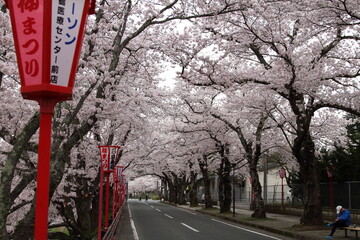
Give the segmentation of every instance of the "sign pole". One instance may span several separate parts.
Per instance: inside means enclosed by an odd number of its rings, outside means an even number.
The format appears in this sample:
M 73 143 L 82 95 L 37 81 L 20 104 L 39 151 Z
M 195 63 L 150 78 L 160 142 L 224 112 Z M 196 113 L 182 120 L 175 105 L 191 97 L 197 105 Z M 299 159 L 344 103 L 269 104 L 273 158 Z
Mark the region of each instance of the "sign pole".
M 286 175 L 286 170 L 282 168 L 283 169 L 278 170 L 279 175 L 281 179 L 282 189 L 281 196 L 281 200 L 283 206 L 284 203 L 284 189 L 283 180 Z
M 283 206 L 284 202 L 284 189 L 283 178 L 281 178 L 282 188 L 282 202 L 281 200 Z
M 333 208 L 333 177 L 331 177 L 333 176 L 329 177 L 330 187 L 330 208 Z
M 106 173 L 106 191 L 105 208 L 105 231 L 107 231 L 109 224 L 109 196 L 110 186 L 109 181 L 110 173 Z
M 103 197 L 103 180 L 104 174 L 102 166 L 100 168 L 100 183 L 99 198 L 99 202 L 98 219 L 98 238 L 96 239 L 101 240 L 102 238 L 101 234 L 102 230 L 102 215 Z
M 328 167 L 326 167 L 328 178 L 329 176 L 329 185 L 330 189 L 329 198 L 329 202 L 330 208 L 333 208 L 333 177 L 332 173 Z M 334 170 L 334 167 L 333 168 Z
M 39 136 L 38 155 L 37 178 L 36 198 L 35 217 L 35 240 L 47 239 L 48 227 L 48 216 L 49 194 L 50 170 L 51 141 L 52 118 L 54 106 L 56 105 L 57 101 L 56 99 L 49 99 L 43 98 L 39 100 L 40 110 L 40 127 Z
M 117 188 L 117 184 L 114 176 L 114 172 L 113 175 L 113 186 L 112 201 L 112 219 L 116 218 L 115 217 L 115 211 L 117 200 L 116 192 Z
M 232 193 L 233 197 L 232 195 L 233 200 L 232 198 L 233 202 L 233 215 L 231 216 L 235 217 L 235 168 L 236 164 L 234 163 L 232 164 L 233 176 L 233 184 L 232 189 L 233 187 L 232 191 L 233 189 Z

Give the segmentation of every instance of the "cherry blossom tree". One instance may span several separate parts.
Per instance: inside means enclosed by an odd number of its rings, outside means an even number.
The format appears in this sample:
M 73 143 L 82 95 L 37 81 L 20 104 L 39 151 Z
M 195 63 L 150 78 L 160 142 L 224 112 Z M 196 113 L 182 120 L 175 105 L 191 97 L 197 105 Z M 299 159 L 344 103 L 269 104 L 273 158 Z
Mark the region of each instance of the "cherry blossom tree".
M 222 18 L 218 18 L 216 22 L 196 22 L 208 34 L 213 34 L 214 43 L 218 48 L 220 54 L 224 54 L 229 59 L 223 67 L 222 71 L 214 71 L 215 62 L 208 58 L 207 64 L 200 64 L 192 59 L 193 64 L 188 62 L 182 73 L 182 77 L 196 85 L 239 88 L 254 83 L 262 85 L 273 91 L 287 101 L 287 105 L 293 114 L 289 120 L 294 128 L 294 136 L 288 138 L 292 152 L 299 164 L 301 175 L 305 183 L 305 204 L 302 222 L 308 225 L 317 225 L 322 224 L 322 212 L 318 179 L 315 167 L 315 152 L 316 148 L 311 131 L 311 124 L 315 113 L 324 108 L 336 108 L 359 116 L 359 92 L 358 29 L 359 19 L 355 12 L 356 6 L 356 1 L 313 1 L 297 3 L 296 1 L 270 2 L 262 1 L 251 1 L 248 8 L 240 13 L 229 14 Z M 194 77 L 202 74 L 202 78 Z M 199 60 L 205 60 L 204 56 Z
M 115 129 L 132 121 L 129 114 L 126 123 L 106 120 L 117 105 L 118 113 L 125 113 L 120 107 L 125 105 L 126 114 L 135 109 L 141 111 L 140 99 L 145 99 L 144 91 L 140 91 L 141 81 L 146 79 L 147 83 L 151 83 L 151 76 L 157 74 L 149 66 L 150 61 L 143 61 L 145 49 L 151 47 L 154 34 L 159 29 L 158 25 L 177 19 L 188 19 L 227 13 L 237 10 L 237 4 L 221 3 L 205 3 L 198 7 L 196 2 L 188 1 L 162 1 L 151 3 L 137 2 L 134 6 L 131 0 L 124 2 L 114 1 L 110 4 L 105 1 L 100 1 L 96 16 L 90 19 L 85 41 L 85 51 L 80 62 L 78 78 L 73 102 L 58 104 L 55 111 L 54 118 L 52 164 L 52 175 L 50 187 L 51 196 L 53 196 L 67 171 L 67 166 L 77 154 L 72 154 L 74 148 L 79 146 L 79 142 L 88 137 L 95 139 L 100 145 L 101 135 L 97 131 L 105 131 L 100 127 L 106 125 L 110 133 L 108 141 L 113 143 L 112 136 L 116 136 Z M 2 155 L 3 166 L 1 174 L 0 200 L 1 198 L 0 215 L 1 220 L 0 229 L 2 238 L 7 239 L 8 237 L 6 226 L 8 214 L 17 196 L 14 195 L 13 200 L 5 199 L 10 195 L 13 179 L 20 174 L 16 170 L 19 160 L 26 163 L 26 158 L 30 169 L 27 181 L 20 185 L 16 184 L 22 179 L 13 183 L 23 188 L 11 193 L 20 193 L 32 183 L 36 167 L 36 144 L 32 144 L 36 138 L 36 131 L 38 127 L 37 114 L 27 120 L 18 114 L 15 119 L 10 115 L 14 123 L 19 119 L 19 130 L 13 134 L 8 130 L 15 129 L 13 125 L 1 129 L 4 142 L 1 146 L 8 144 L 4 152 L 7 157 Z M 15 91 L 19 83 L 16 71 L 16 65 L 6 66 L 10 62 L 15 63 L 14 50 L 12 46 L 9 27 L 8 15 L 2 3 L 1 18 L 8 20 L 1 22 L 7 24 L 4 29 L 8 35 L 3 34 L 1 41 L 8 44 L 2 45 L 3 58 L 1 62 L 1 82 L 3 87 L 6 81 L 6 88 L 11 88 Z M 34 213 L 34 203 L 32 201 L 30 209 L 18 224 L 14 234 L 15 238 L 22 238 L 19 234 L 32 235 L 32 224 Z M 19 113 L 36 108 L 35 104 L 26 103 L 19 109 Z M 9 102 L 16 96 L 7 92 Z M 140 71 L 144 74 L 139 79 L 136 75 Z M 28 159 L 21 155 L 33 153 Z M 103 125 L 102 120 L 109 123 Z M 122 95 L 127 98 L 121 99 Z M 16 113 L 12 110 L 8 112 Z

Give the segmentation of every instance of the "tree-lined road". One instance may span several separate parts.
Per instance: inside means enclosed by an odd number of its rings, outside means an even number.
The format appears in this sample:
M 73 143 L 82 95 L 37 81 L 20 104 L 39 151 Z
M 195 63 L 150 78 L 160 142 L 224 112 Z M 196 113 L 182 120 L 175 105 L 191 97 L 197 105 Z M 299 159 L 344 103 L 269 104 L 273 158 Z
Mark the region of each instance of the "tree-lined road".
M 283 239 L 289 239 L 281 237 L 268 235 L 269 233 L 260 232 L 257 230 L 250 230 L 234 223 L 228 223 L 218 219 L 189 210 L 183 209 L 160 203 L 156 201 L 148 201 L 128 200 L 131 215 L 132 223 L 136 231 L 135 240 L 161 240 L 165 239 L 170 240 L 175 240 L 179 239 L 186 240 L 210 240 L 214 239 L 231 240 L 235 239 L 248 240 L 260 240 Z

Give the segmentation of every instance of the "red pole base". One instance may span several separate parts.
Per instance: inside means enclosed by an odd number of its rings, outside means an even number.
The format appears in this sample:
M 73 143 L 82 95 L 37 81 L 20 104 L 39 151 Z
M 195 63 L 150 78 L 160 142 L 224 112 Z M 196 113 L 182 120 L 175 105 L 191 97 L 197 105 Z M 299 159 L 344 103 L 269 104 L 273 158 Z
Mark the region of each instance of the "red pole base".
M 57 99 L 50 99 L 42 98 L 38 100 L 40 107 L 40 129 L 39 136 L 38 155 L 37 178 L 36 198 L 35 215 L 35 227 L 34 236 L 35 240 L 44 240 L 48 239 L 48 217 L 49 195 L 50 169 L 51 143 L 52 121 L 53 111 L 54 107 L 58 101 Z

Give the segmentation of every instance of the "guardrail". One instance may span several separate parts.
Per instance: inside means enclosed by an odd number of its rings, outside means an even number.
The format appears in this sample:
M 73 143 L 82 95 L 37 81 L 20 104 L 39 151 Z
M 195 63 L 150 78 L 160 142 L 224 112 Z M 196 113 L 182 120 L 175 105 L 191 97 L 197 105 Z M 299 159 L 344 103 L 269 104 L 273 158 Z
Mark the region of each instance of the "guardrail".
M 124 204 L 123 203 L 116 215 L 109 227 L 107 231 L 103 237 L 102 236 L 102 240 L 113 240 L 116 233 L 117 228 L 119 223 L 120 223 L 121 216 L 123 212 L 124 206 Z

